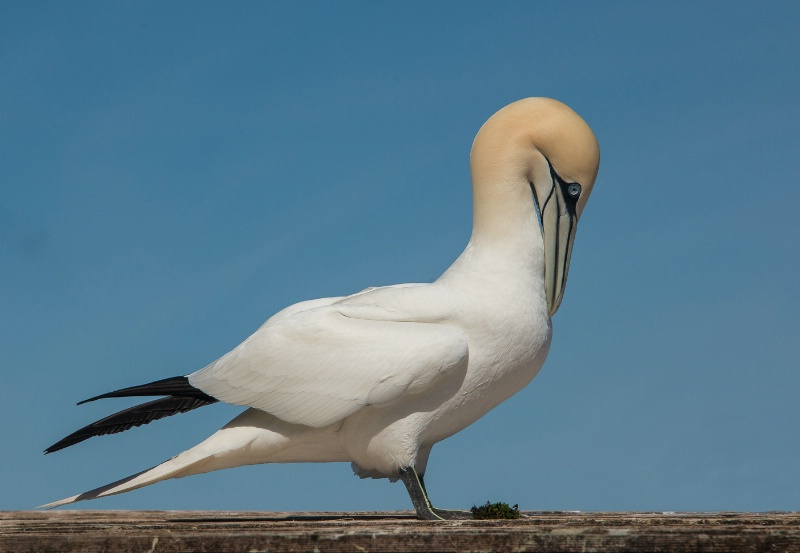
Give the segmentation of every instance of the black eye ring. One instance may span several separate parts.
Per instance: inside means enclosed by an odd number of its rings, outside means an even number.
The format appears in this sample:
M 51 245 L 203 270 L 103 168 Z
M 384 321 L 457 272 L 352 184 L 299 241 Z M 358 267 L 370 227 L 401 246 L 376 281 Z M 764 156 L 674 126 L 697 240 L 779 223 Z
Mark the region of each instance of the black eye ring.
M 567 185 L 566 190 L 567 193 L 571 199 L 576 200 L 579 198 L 581 192 L 581 188 L 580 184 L 576 183 L 571 183 Z

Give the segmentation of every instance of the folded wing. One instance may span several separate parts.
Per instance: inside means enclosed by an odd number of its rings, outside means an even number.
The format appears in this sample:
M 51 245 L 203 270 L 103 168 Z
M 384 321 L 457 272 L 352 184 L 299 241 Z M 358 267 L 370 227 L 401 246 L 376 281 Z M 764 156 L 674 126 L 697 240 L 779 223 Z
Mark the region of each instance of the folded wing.
M 333 304 L 288 315 L 263 326 L 234 350 L 203 369 L 188 376 L 192 385 L 221 401 L 260 409 L 291 423 L 322 427 L 340 420 L 368 405 L 384 405 L 410 394 L 423 393 L 449 372 L 466 365 L 468 358 L 468 343 L 462 331 L 447 324 L 377 320 L 346 317 Z

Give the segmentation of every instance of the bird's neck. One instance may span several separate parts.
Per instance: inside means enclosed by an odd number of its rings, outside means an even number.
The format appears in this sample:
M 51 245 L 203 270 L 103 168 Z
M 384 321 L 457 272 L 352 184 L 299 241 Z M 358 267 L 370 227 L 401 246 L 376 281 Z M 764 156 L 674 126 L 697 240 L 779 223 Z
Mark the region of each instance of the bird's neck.
M 443 277 L 468 275 L 473 278 L 478 274 L 495 275 L 499 278 L 509 278 L 527 282 L 544 278 L 544 249 L 540 225 L 530 186 L 522 176 L 516 179 L 508 175 L 499 175 L 497 182 L 482 182 L 473 184 L 474 211 L 473 218 L 473 231 L 470 241 L 462 254 Z

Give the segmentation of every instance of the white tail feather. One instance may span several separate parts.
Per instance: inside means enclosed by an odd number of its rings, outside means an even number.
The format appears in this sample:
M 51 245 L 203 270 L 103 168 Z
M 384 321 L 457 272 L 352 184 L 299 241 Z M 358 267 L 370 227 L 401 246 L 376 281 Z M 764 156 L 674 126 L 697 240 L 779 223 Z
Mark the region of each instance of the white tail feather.
M 212 469 L 202 469 L 211 459 L 186 454 L 193 453 L 194 447 L 165 462 L 149 469 L 87 492 L 37 507 L 43 509 L 49 509 L 86 500 L 119 494 L 150 485 L 163 480 L 202 473 Z
M 201 443 L 154 467 L 93 490 L 38 507 L 42 509 L 49 509 L 86 500 L 124 493 L 164 480 L 183 477 L 242 465 L 277 462 L 318 461 L 345 461 L 350 459 L 341 450 L 332 428 L 321 429 L 289 424 L 261 411 L 249 409 Z

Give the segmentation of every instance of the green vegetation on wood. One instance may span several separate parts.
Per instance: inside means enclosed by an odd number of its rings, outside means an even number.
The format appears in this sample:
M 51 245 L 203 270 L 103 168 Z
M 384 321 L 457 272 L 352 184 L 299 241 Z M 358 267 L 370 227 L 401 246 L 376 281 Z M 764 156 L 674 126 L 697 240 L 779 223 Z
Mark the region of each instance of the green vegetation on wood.
M 489 519 L 517 519 L 521 516 L 517 504 L 511 507 L 506 503 L 499 502 L 497 503 L 490 503 L 488 500 L 485 505 L 479 506 L 473 506 L 471 509 L 474 519 L 480 520 Z

